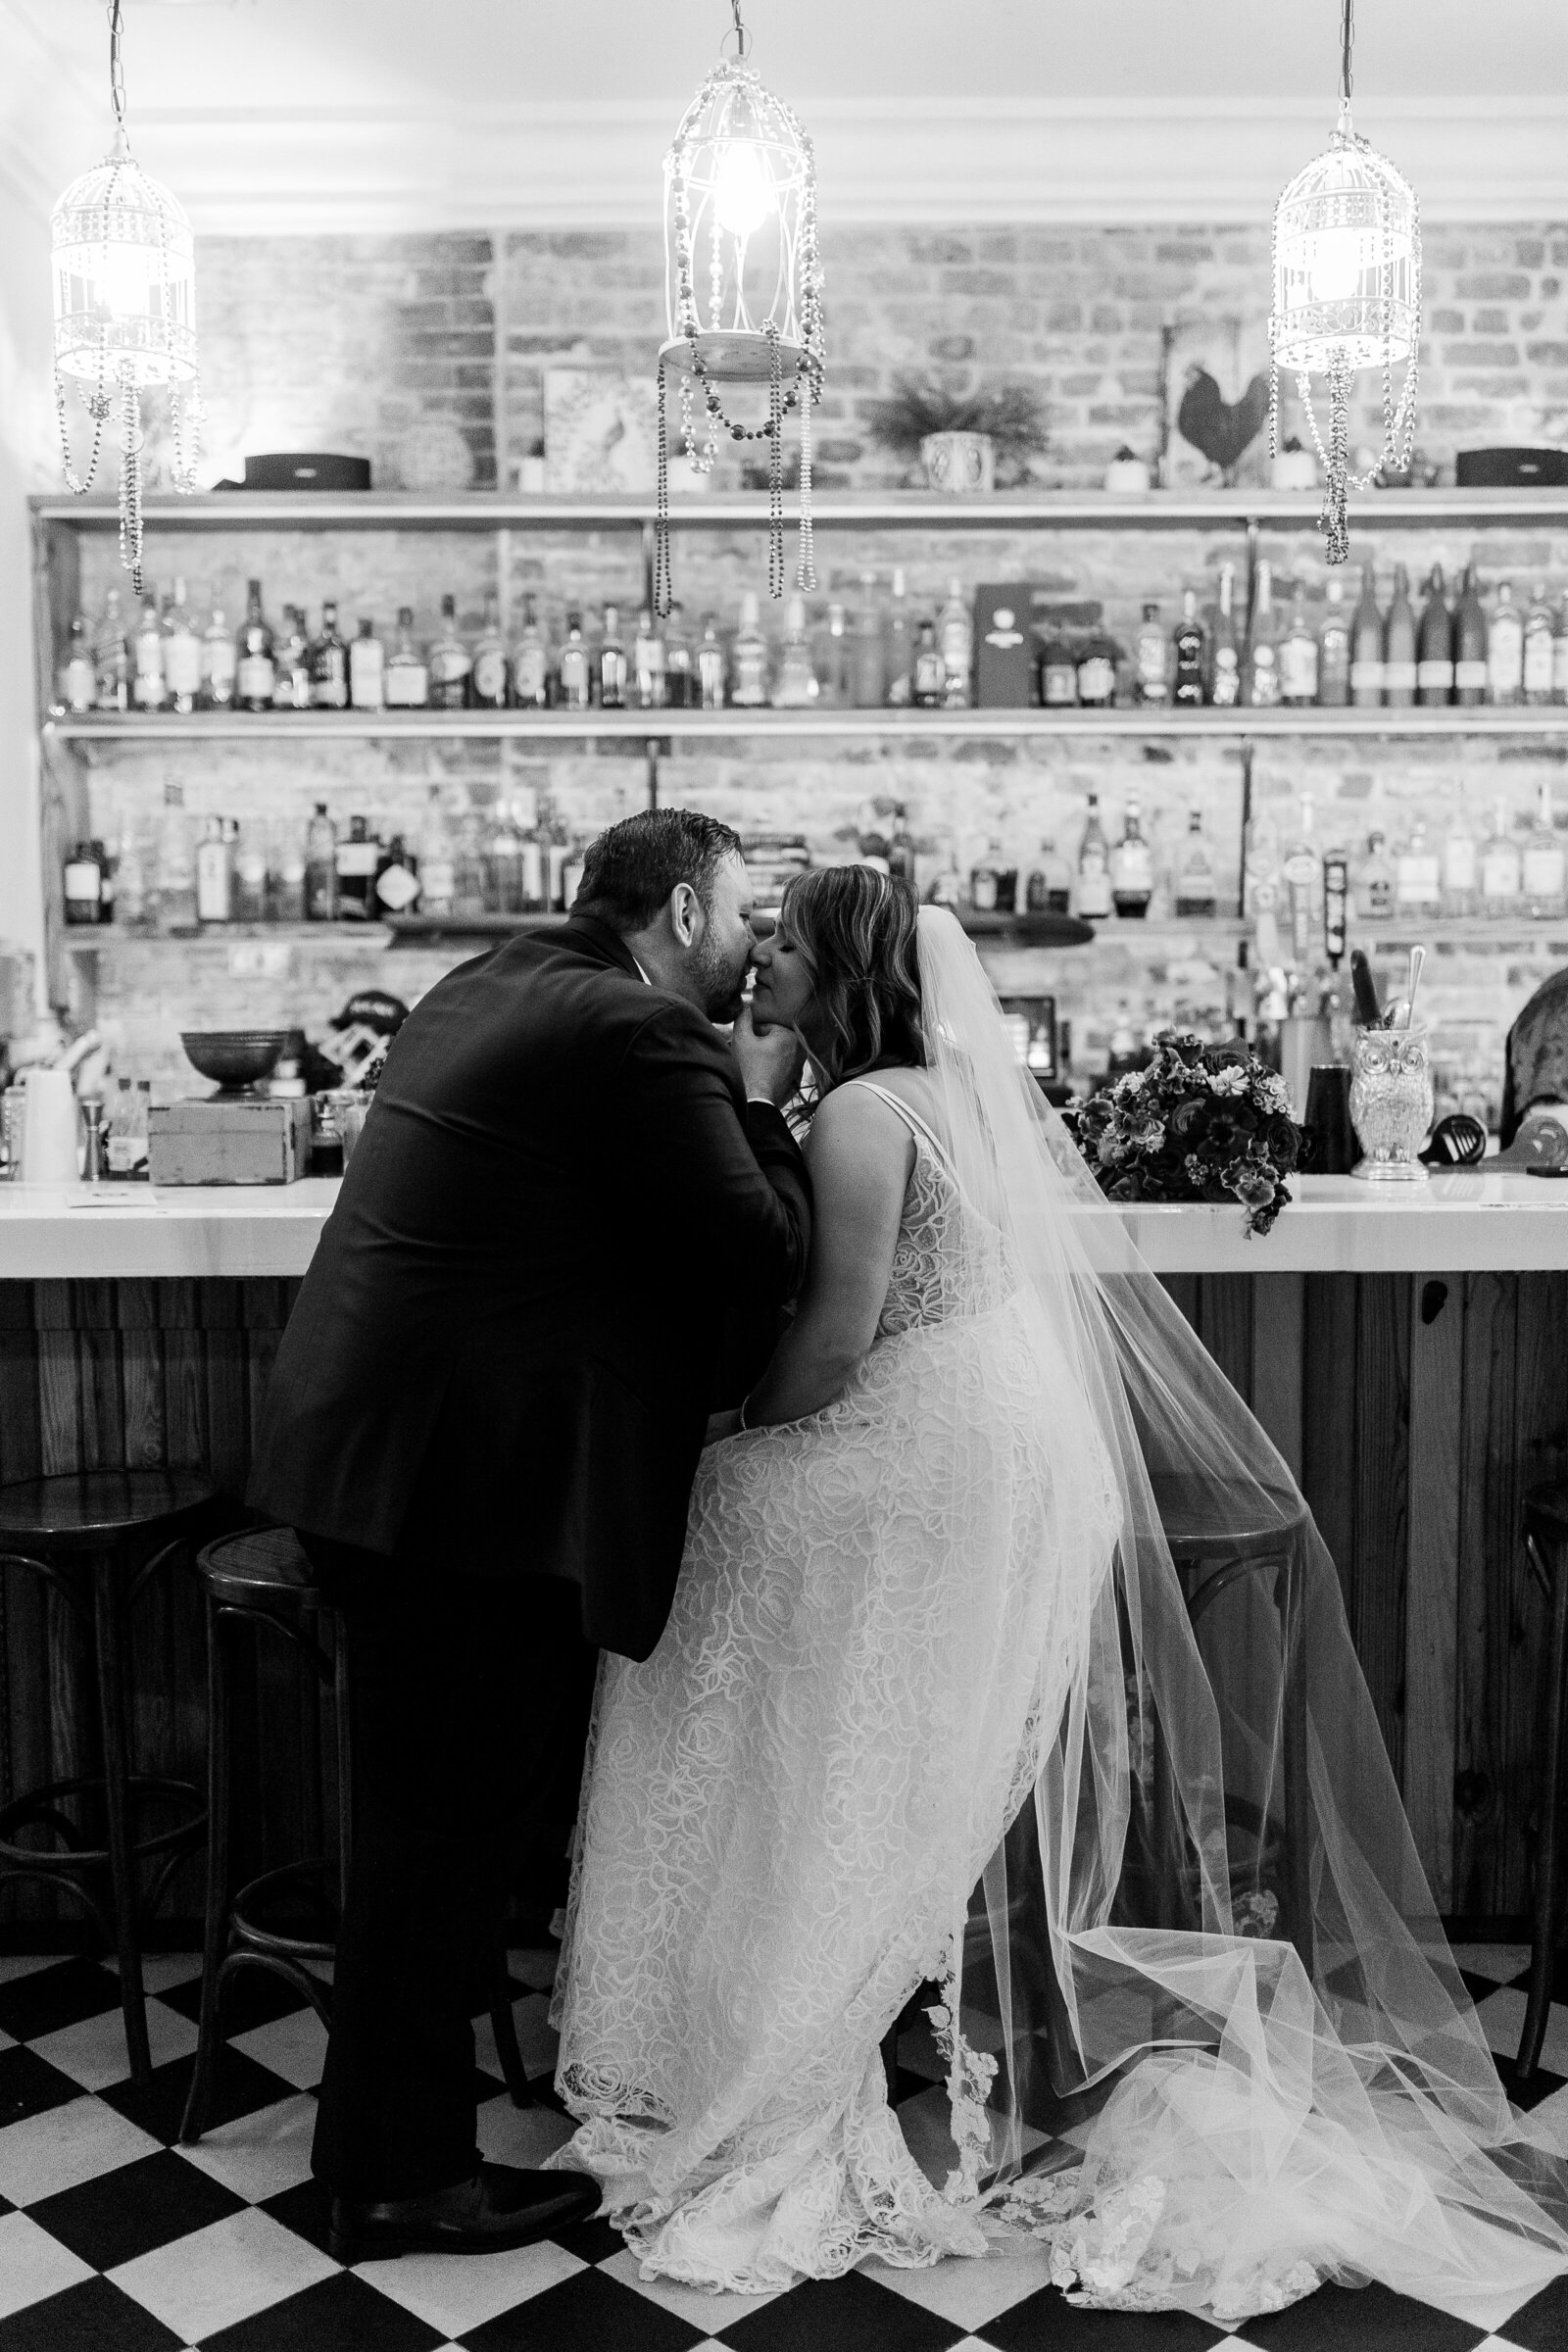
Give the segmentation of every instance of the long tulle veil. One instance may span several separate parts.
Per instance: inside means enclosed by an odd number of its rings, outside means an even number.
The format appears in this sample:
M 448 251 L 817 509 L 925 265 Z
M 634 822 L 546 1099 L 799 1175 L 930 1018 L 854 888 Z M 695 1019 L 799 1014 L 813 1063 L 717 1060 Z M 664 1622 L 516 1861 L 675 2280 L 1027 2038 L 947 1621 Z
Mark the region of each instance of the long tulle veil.
M 922 908 L 917 947 L 934 1119 L 963 1195 L 1001 1237 L 1090 1401 L 1119 1500 L 1120 1541 L 1101 1564 L 1042 1558 L 1040 1575 L 1082 1578 L 1065 1659 L 1047 1657 L 1013 1792 L 1024 1797 L 976 1892 L 962 1940 L 963 2016 L 1000 2020 L 981 2181 L 1013 2218 L 1040 2217 L 1059 2278 L 1088 2298 L 1191 2308 L 1229 2323 L 1329 2278 L 1386 2282 L 1488 2328 L 1568 2263 L 1568 2170 L 1509 2107 L 1425 1883 L 1350 1638 L 1335 1566 L 1286 1464 L 1134 1249 L 1061 1123 L 1017 1062 L 980 961 L 953 915 Z M 1082 2168 L 1050 2179 L 1067 2126 L 1089 2150 Z

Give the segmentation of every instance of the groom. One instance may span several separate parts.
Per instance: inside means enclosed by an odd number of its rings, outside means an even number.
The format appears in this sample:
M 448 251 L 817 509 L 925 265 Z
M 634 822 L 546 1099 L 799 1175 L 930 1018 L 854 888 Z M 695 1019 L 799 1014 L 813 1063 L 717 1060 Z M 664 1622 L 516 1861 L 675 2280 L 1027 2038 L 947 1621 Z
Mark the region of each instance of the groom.
M 740 1004 L 754 942 L 750 889 L 737 835 L 713 819 L 673 808 L 629 818 L 591 846 L 572 917 L 561 929 L 517 937 L 447 976 L 418 1004 L 392 1046 L 374 1102 L 283 1338 L 265 1402 L 249 1500 L 293 1526 L 348 1620 L 360 1803 L 349 1896 L 337 1945 L 332 2024 L 313 2161 L 332 2196 L 332 2247 L 341 2260 L 415 2250 L 494 2251 L 527 2242 L 594 2211 L 599 2187 L 582 2176 L 479 2164 L 470 2019 L 492 1984 L 507 1895 L 530 1825 L 572 1810 L 598 1646 L 646 1659 L 662 1634 L 680 1563 L 689 1492 L 710 1408 L 744 1392 L 779 1305 L 801 1286 L 809 1237 L 808 1179 L 781 1112 L 800 1060 L 788 1031 L 757 1038 Z M 725 1395 L 726 1309 L 734 1395 Z

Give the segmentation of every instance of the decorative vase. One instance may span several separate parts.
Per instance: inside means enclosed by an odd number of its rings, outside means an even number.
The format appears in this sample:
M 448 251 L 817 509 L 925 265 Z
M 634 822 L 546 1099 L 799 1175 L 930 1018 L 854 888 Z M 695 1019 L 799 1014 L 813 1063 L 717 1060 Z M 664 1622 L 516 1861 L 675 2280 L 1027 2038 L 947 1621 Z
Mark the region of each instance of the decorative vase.
M 1362 1028 L 1355 1034 L 1348 1108 L 1364 1155 L 1350 1173 L 1361 1180 L 1425 1184 L 1429 1178 L 1418 1154 L 1433 1121 L 1434 1092 L 1426 1028 Z
M 991 492 L 995 486 L 995 442 L 989 434 L 949 430 L 925 436 L 920 445 L 920 457 L 925 466 L 929 486 L 937 492 L 957 495 Z

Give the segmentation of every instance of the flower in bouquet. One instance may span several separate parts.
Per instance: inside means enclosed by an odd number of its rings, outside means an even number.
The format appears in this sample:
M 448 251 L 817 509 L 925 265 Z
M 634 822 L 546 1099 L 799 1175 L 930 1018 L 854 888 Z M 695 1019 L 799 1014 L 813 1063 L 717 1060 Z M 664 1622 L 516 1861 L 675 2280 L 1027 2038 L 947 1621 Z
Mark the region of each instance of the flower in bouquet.
M 1194 1035 L 1166 1031 L 1157 1035 L 1148 1066 L 1122 1075 L 1069 1114 L 1068 1124 L 1101 1188 L 1115 1201 L 1239 1201 L 1246 1211 L 1248 1234 L 1265 1234 L 1291 1198 L 1287 1181 L 1301 1159 L 1301 1132 L 1290 1115 L 1289 1094 L 1282 1079 L 1243 1044 L 1208 1045 Z

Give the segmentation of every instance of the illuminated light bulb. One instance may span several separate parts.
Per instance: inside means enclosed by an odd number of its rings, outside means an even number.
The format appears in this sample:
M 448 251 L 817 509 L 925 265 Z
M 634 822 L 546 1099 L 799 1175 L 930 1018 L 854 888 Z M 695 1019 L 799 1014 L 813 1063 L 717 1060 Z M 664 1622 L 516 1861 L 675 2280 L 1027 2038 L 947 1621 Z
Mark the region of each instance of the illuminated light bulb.
M 151 308 L 149 290 L 158 267 L 157 252 L 143 247 L 112 245 L 93 256 L 89 272 L 93 308 L 119 318 L 145 317 Z
M 726 140 L 716 169 L 713 192 L 714 214 L 720 225 L 739 239 L 748 239 L 776 208 L 771 179 L 761 153 L 754 141 L 742 138 Z
M 1346 226 L 1326 231 L 1315 240 L 1310 266 L 1310 286 L 1313 299 L 1325 303 L 1351 299 L 1358 293 L 1363 270 L 1363 240 L 1358 231 Z

